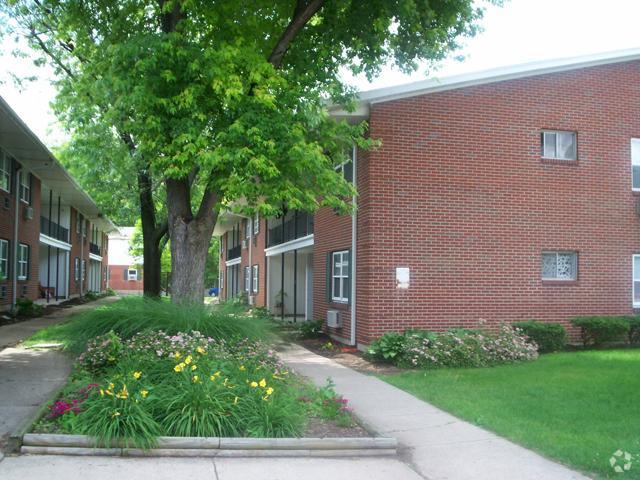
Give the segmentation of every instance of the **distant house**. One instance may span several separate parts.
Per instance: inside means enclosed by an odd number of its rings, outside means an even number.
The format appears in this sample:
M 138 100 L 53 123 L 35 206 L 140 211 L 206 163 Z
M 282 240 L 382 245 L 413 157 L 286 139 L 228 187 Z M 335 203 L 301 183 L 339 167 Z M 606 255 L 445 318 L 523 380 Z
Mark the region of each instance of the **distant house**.
M 417 328 L 437 331 L 457 327 L 498 329 L 501 323 L 532 319 L 565 324 L 575 339 L 578 332 L 568 323 L 573 316 L 600 314 L 634 314 L 640 310 L 640 50 L 569 60 L 555 61 L 422 82 L 361 93 L 354 112 L 331 107 L 331 116 L 355 123 L 368 120 L 370 137 L 381 140 L 381 147 L 370 151 L 353 150 L 352 160 L 339 169 L 358 189 L 356 215 L 338 215 L 329 207 L 312 214 L 290 210 L 280 218 L 252 219 L 226 212 L 220 216 L 214 233 L 220 236 L 220 284 L 222 300 L 240 296 L 288 321 L 324 320 L 326 330 L 335 340 L 362 347 L 386 332 Z
M 129 253 L 130 241 L 134 231 L 134 227 L 120 227 L 117 231 L 110 234 L 109 239 L 110 252 L 109 259 L 109 287 L 121 294 L 138 294 L 143 292 L 142 269 L 142 260 L 134 257 Z
M 92 292 L 102 292 L 106 287 L 108 246 L 107 234 L 115 229 L 113 223 L 103 215 L 94 201 L 77 183 L 47 148 L 24 123 L 0 96 L 0 311 L 12 308 L 20 298 L 46 304 L 60 302 Z

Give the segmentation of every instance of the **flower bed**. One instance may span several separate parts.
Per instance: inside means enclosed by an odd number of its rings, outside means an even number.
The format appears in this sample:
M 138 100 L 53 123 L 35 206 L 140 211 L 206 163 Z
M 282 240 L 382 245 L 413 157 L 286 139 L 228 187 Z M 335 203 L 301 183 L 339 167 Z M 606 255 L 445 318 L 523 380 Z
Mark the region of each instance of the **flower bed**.
M 367 353 L 371 358 L 403 367 L 424 368 L 451 367 L 481 367 L 536 359 L 538 356 L 536 343 L 532 342 L 518 329 L 504 324 L 496 335 L 479 331 L 457 329 L 440 333 L 416 330 L 408 330 L 402 333 L 387 333 L 371 344 Z
M 331 422 L 345 436 L 362 436 L 344 399 L 336 395 L 331 384 L 319 389 L 303 381 L 288 371 L 267 343 L 237 335 L 224 339 L 211 337 L 194 330 L 169 334 L 162 330 L 146 330 L 125 338 L 112 331 L 89 340 L 65 389 L 46 414 L 33 427 L 33 432 L 89 435 L 107 447 L 117 445 L 152 448 L 160 437 L 259 437 L 276 438 L 301 436 L 313 421 Z

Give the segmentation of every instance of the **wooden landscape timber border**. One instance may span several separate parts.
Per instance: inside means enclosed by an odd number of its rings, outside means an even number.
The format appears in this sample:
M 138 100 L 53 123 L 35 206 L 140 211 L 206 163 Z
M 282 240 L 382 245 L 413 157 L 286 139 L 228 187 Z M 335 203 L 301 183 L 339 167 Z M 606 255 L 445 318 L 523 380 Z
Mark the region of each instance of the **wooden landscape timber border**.
M 271 438 L 159 437 L 156 447 L 147 450 L 126 446 L 122 443 L 115 447 L 106 448 L 90 437 L 81 435 L 43 434 L 26 433 L 23 437 L 20 452 L 26 454 L 45 454 L 91 456 L 163 457 L 337 457 L 364 456 L 387 456 L 396 454 L 397 440 L 391 437 L 336 438 Z

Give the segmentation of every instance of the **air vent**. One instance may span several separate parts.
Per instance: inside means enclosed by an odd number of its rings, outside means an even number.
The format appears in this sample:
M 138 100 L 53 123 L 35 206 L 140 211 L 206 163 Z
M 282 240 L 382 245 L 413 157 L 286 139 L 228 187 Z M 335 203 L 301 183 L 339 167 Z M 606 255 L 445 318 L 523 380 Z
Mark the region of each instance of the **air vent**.
M 32 207 L 28 206 L 29 207 L 25 207 L 24 212 L 24 217 L 26 220 L 30 220 L 33 219 L 34 212 Z
M 245 239 L 243 240 L 242 241 L 242 249 L 246 249 L 247 247 L 247 240 Z
M 336 310 L 328 310 L 327 313 L 327 326 L 330 328 L 341 328 L 341 319 L 340 312 Z

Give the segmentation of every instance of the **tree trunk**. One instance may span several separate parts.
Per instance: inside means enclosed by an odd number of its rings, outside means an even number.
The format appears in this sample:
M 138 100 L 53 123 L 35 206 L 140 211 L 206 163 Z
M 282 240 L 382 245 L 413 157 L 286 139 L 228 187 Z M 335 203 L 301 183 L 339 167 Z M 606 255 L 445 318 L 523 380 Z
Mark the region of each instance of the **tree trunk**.
M 143 238 L 143 259 L 144 265 L 143 288 L 143 292 L 145 296 L 154 297 L 159 297 L 161 288 L 161 264 L 162 248 L 160 247 L 162 239 L 167 234 L 167 224 L 156 225 L 155 207 L 152 194 L 152 182 L 149 173 L 145 170 L 138 171 L 138 183 L 140 203 L 140 209 Z
M 217 217 L 212 207 L 215 203 L 215 196 L 212 192 L 206 191 L 197 215 L 192 215 L 190 185 L 189 178 L 177 180 L 167 180 L 168 227 L 171 246 L 172 271 L 171 276 L 171 294 L 173 303 L 184 303 L 189 302 L 202 303 L 204 295 L 204 278 L 208 249 Z

